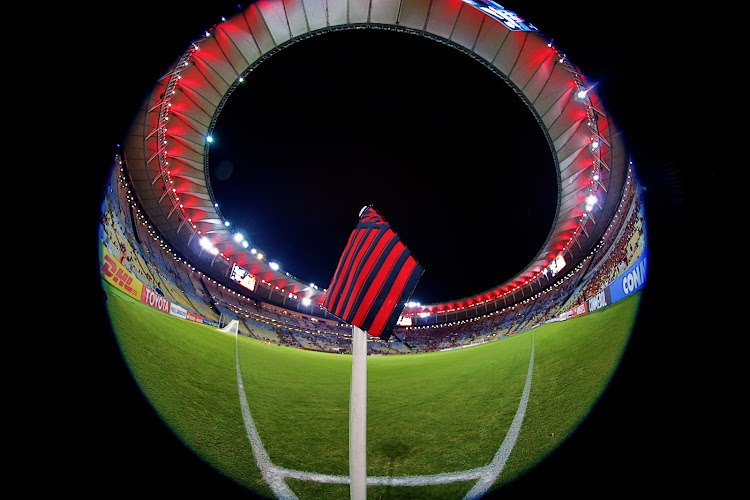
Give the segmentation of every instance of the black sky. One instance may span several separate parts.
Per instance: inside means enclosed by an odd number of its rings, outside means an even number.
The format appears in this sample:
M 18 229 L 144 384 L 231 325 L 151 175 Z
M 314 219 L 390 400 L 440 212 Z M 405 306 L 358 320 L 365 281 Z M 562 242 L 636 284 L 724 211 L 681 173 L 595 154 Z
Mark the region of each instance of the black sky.
M 717 194 L 717 176 L 731 145 L 722 136 L 724 119 L 730 115 L 719 90 L 707 85 L 705 69 L 713 64 L 715 52 L 705 45 L 735 19 L 709 7 L 705 17 L 685 6 L 523 1 L 503 3 L 552 37 L 593 82 L 611 116 L 624 133 L 644 185 L 649 233 L 649 279 L 633 338 L 606 395 L 580 430 L 549 460 L 503 492 L 503 498 L 525 498 L 552 484 L 556 495 L 609 491 L 641 494 L 645 483 L 654 491 L 674 494 L 674 488 L 695 488 L 695 479 L 669 475 L 668 469 L 693 470 L 698 462 L 702 478 L 726 478 L 725 471 L 708 472 L 717 453 L 696 453 L 696 447 L 708 443 L 694 432 L 717 418 L 713 402 L 693 425 L 687 421 L 702 409 L 695 399 L 700 392 L 713 397 L 725 380 L 701 391 L 711 370 L 705 370 L 706 351 L 721 332 L 707 316 L 713 306 L 711 298 L 691 295 L 703 280 L 710 282 L 716 264 L 715 211 L 705 209 L 702 194 Z M 366 63 L 356 83 L 336 86 L 328 75 L 341 53 L 307 60 L 291 49 L 264 63 L 250 83 L 246 107 L 239 92 L 219 119 L 216 145 L 211 150 L 212 166 L 233 140 L 253 146 L 252 154 L 237 153 L 230 179 L 239 182 L 248 170 L 262 177 L 285 167 L 306 184 L 279 177 L 263 177 L 264 193 L 250 189 L 236 215 L 216 180 L 211 182 L 229 219 L 244 225 L 285 268 L 306 279 L 326 280 L 363 203 L 373 203 L 394 226 L 427 269 L 414 298 L 430 282 L 443 279 L 438 249 L 458 256 L 455 246 L 433 244 L 440 232 L 426 225 L 431 218 L 448 221 L 458 211 L 446 208 L 437 218 L 434 199 L 456 184 L 462 194 L 525 185 L 527 178 L 490 183 L 484 181 L 496 172 L 453 165 L 446 178 L 413 173 L 436 163 L 475 154 L 481 141 L 502 139 L 493 122 L 456 120 L 459 111 L 475 118 L 494 106 L 509 106 L 501 80 L 489 89 L 471 82 L 485 81 L 481 71 L 468 82 L 458 74 L 421 67 L 418 88 L 425 93 L 406 94 L 402 83 L 400 98 L 440 95 L 450 106 L 455 121 L 444 132 L 433 107 L 412 115 L 420 126 L 410 129 L 379 105 L 365 111 L 373 120 L 355 120 L 347 102 L 362 102 L 356 90 L 382 89 L 386 74 Z M 54 16 L 55 68 L 43 57 L 44 71 L 25 73 L 44 85 L 34 96 L 44 106 L 33 117 L 45 117 L 72 134 L 40 161 L 53 170 L 48 179 L 58 179 L 60 165 L 68 167 L 70 187 L 62 190 L 55 182 L 52 198 L 70 214 L 69 202 L 86 199 L 89 224 L 64 224 L 65 235 L 55 242 L 80 254 L 67 232 L 82 226 L 95 251 L 101 191 L 113 154 L 144 98 L 172 63 L 207 28 L 238 9 L 234 3 L 181 4 L 125 2 L 101 10 L 58 4 L 61 16 Z M 69 412 L 71 428 L 60 426 L 71 442 L 51 449 L 66 452 L 54 463 L 72 467 L 63 479 L 79 478 L 83 466 L 89 483 L 135 492 L 195 493 L 195 478 L 209 475 L 203 463 L 179 446 L 128 379 L 116 342 L 94 327 L 75 336 L 42 334 L 80 349 L 75 363 L 66 357 L 64 371 L 76 366 L 81 375 L 65 385 L 59 408 L 74 408 L 74 395 L 84 411 Z M 395 191 L 408 194 L 401 209 L 376 196 L 395 187 L 376 178 L 370 199 L 346 199 L 329 211 L 309 209 L 341 193 L 337 184 L 351 181 L 352 169 L 344 169 L 339 180 L 330 179 L 354 158 L 369 170 L 375 164 L 402 180 Z M 444 153 L 425 160 L 426 151 L 406 152 L 409 176 L 388 151 L 371 149 L 379 143 L 368 125 L 385 122 L 391 137 L 439 132 L 440 142 L 430 146 Z M 91 282 L 69 281 L 91 293 L 84 302 L 76 289 L 75 300 L 55 317 L 68 319 L 73 312 L 89 323 L 87 304 L 101 300 L 98 260 L 84 251 Z M 260 95 L 281 95 L 312 112 L 315 106 L 333 120 L 332 128 L 315 127 L 309 116 L 273 107 L 274 99 L 252 99 Z M 318 220 L 325 223 L 330 240 L 298 252 L 304 228 Z M 309 152 L 305 166 L 292 151 L 274 149 L 274 132 L 282 128 Z M 500 231 L 520 242 L 520 230 L 508 228 L 509 218 L 479 213 L 481 231 Z M 486 273 L 494 282 L 519 269 L 536 252 L 533 244 L 512 266 Z M 349 123 L 355 140 L 324 150 L 314 138 L 346 133 Z M 302 98 L 334 89 L 351 99 L 341 104 Z M 253 215 L 272 203 L 279 216 L 272 227 L 264 227 L 266 218 Z M 243 129 L 222 130 L 230 112 L 244 115 Z M 475 250 L 471 256 L 473 270 L 499 260 Z M 275 246 L 280 225 L 294 229 L 295 241 Z M 456 206 L 485 207 L 476 195 L 449 201 Z M 71 460 L 67 450 L 81 449 L 80 437 L 86 437 L 85 460 Z M 49 34 L 30 20 L 23 27 L 35 35 Z M 445 47 L 435 46 L 435 57 L 454 60 Z M 448 278 L 450 295 L 461 294 L 457 280 Z M 277 80 L 266 74 L 276 71 L 298 72 Z M 275 126 L 260 126 L 262 109 L 275 111 L 264 118 Z M 335 256 L 313 253 L 331 243 Z M 384 94 L 372 90 L 366 101 L 376 103 Z M 704 149 L 712 151 L 712 161 L 697 161 Z M 401 52 L 387 54 L 392 65 L 405 56 Z M 468 237 L 446 229 L 446 240 Z M 40 146 L 23 151 L 37 160 Z M 63 262 L 65 271 L 79 271 L 70 260 Z M 416 40 L 409 50 L 421 51 L 424 40 Z M 326 75 L 308 76 L 317 68 L 327 67 Z M 717 341 L 722 350 L 715 358 L 725 360 L 725 343 Z M 220 481 L 212 476 L 211 492 L 215 495 Z M 50 108 L 52 102 L 66 106 L 64 113 Z M 524 169 L 501 168 L 505 176 Z M 512 214 L 526 217 L 515 203 Z M 462 228 L 476 222 L 463 216 Z M 37 413 L 48 417 L 49 403 Z M 120 444 L 137 456 L 123 455 Z M 434 238 L 423 243 L 420 232 Z M 38 297 L 38 288 L 26 296 Z
M 368 30 L 327 34 L 286 48 L 263 63 L 230 98 L 218 118 L 210 155 L 211 184 L 224 216 L 287 272 L 326 287 L 361 206 L 372 203 L 390 223 L 426 269 L 412 298 L 423 303 L 466 296 L 486 290 L 515 275 L 533 259 L 549 233 L 556 207 L 556 179 L 550 154 L 540 127 L 507 85 L 483 66 L 453 49 L 414 35 Z M 674 41 L 666 12 L 650 9 L 651 33 L 643 35 L 643 18 L 614 17 L 601 11 L 584 15 L 579 8 L 559 3 L 525 2 L 521 6 L 508 5 L 550 37 L 592 81 L 616 124 L 623 130 L 645 184 L 666 190 L 657 200 L 669 210 L 681 209 L 684 178 L 675 164 L 678 132 L 666 124 L 683 122 L 675 117 L 675 63 L 663 56 Z M 237 3 L 219 2 L 187 9 L 171 8 L 157 23 L 154 7 L 125 3 L 108 21 L 114 27 L 107 36 L 121 78 L 107 83 L 119 97 L 114 103 L 112 145 L 120 141 L 139 104 L 174 60 L 207 29 L 238 11 Z M 153 35 L 158 26 L 166 30 L 164 36 Z
M 372 204 L 389 222 L 426 269 L 413 298 L 425 302 L 458 298 L 486 290 L 523 269 L 545 242 L 555 214 L 557 196 L 556 175 L 545 137 L 530 112 L 505 83 L 483 66 L 455 50 L 413 35 L 375 30 L 330 33 L 287 48 L 259 66 L 228 101 L 218 119 L 210 152 L 211 183 L 223 214 L 255 244 L 295 276 L 327 286 L 362 205 Z

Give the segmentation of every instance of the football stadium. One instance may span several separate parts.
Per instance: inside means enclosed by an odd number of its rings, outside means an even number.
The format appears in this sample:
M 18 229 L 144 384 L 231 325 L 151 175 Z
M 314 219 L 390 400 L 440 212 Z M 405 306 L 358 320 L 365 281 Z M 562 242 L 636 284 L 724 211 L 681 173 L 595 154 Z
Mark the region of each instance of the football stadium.
M 585 432 L 587 420 L 600 408 L 629 344 L 649 274 L 648 225 L 638 166 L 596 86 L 554 39 L 520 14 L 492 0 L 259 0 L 232 12 L 194 39 L 182 41 L 182 53 L 164 53 L 166 70 L 147 93 L 112 158 L 101 204 L 98 240 L 101 286 L 115 342 L 147 412 L 157 422 L 153 452 L 166 444 L 176 455 L 144 474 L 161 485 L 150 491 L 170 491 L 170 483 L 181 482 L 183 491 L 268 498 L 363 498 L 353 493 L 351 419 L 358 327 L 363 316 L 380 318 L 363 330 L 386 324 L 383 334 L 366 335 L 362 348 L 366 361 L 366 439 L 359 450 L 364 455 L 367 498 L 479 498 L 509 493 Z M 231 96 L 272 60 L 316 40 L 361 31 L 416 38 L 480 66 L 522 108 L 542 142 L 555 187 L 551 220 L 534 252 L 514 274 L 465 294 L 424 301 L 412 293 L 417 282 L 400 277 L 404 267 L 373 256 L 381 246 L 345 259 L 354 246 L 356 213 L 341 208 L 344 230 L 334 229 L 337 252 L 316 283 L 291 265 L 280 265 L 266 248 L 272 236 L 241 233 L 215 191 L 214 153 L 223 110 L 234 105 Z M 409 221 L 425 214 L 373 211 L 364 198 L 359 223 L 390 224 L 409 247 Z M 373 311 L 375 301 L 364 289 L 373 282 L 394 296 L 394 283 L 403 286 L 390 309 Z M 351 285 L 337 272 L 347 264 L 354 270 L 350 303 L 333 293 Z M 271 220 L 271 204 L 257 218 Z M 316 217 L 335 219 L 328 207 Z M 254 193 L 274 188 L 260 182 Z

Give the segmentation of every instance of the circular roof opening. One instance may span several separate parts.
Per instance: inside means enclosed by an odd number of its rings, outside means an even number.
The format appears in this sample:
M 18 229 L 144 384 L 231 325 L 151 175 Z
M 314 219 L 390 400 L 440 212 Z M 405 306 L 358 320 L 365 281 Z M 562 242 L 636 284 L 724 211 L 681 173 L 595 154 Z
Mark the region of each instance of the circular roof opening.
M 492 288 L 523 269 L 545 243 L 554 219 L 559 196 L 553 157 L 542 128 L 522 100 L 487 67 L 449 46 L 405 32 L 351 29 L 332 32 L 290 45 L 255 67 L 229 97 L 216 120 L 209 158 L 211 187 L 225 217 L 232 221 L 233 228 L 295 275 L 326 287 L 361 206 L 372 203 L 386 216 L 426 270 L 412 297 L 424 303 L 460 298 Z
M 497 122 L 512 121 L 510 108 L 515 105 L 523 112 L 523 101 L 533 105 L 536 115 L 519 113 L 528 118 L 539 115 L 553 141 L 557 159 L 554 171 L 559 192 L 553 192 L 561 208 L 554 216 L 555 229 L 541 231 L 549 235 L 542 247 L 546 253 L 572 248 L 571 252 L 588 251 L 601 234 L 619 199 L 625 170 L 619 149 L 620 145 L 604 114 L 599 118 L 598 100 L 582 101 L 575 96 L 586 83 L 547 40 L 530 32 L 518 33 L 496 18 L 497 23 L 485 19 L 478 9 L 489 2 L 475 0 L 434 2 L 334 2 L 313 2 L 280 2 L 264 0 L 253 4 L 192 46 L 177 63 L 185 63 L 173 66 L 168 78 L 160 80 L 136 122 L 123 150 L 123 157 L 128 160 L 127 171 L 141 203 L 154 225 L 176 249 L 192 256 L 193 247 L 205 242 L 210 251 L 198 250 L 194 256 L 207 259 L 220 270 L 234 257 L 244 257 L 233 250 L 235 243 L 221 216 L 213 207 L 212 189 L 203 182 L 215 171 L 214 183 L 233 181 L 241 187 L 239 199 L 255 198 L 263 202 L 258 210 L 264 222 L 268 214 L 281 214 L 290 226 L 282 231 L 278 225 L 247 236 L 266 246 L 264 234 L 291 236 L 303 232 L 307 220 L 324 220 L 327 233 L 341 233 L 341 240 L 332 243 L 332 260 L 337 259 L 345 238 L 351 230 L 355 213 L 366 203 L 376 204 L 396 227 L 406 243 L 427 267 L 424 257 L 438 241 L 448 256 L 440 260 L 454 266 L 446 275 L 434 274 L 435 279 L 447 281 L 460 274 L 458 264 L 469 263 L 474 272 L 477 268 L 476 249 L 491 246 L 493 251 L 519 245 L 525 238 L 507 225 L 511 214 L 530 199 L 535 200 L 543 196 L 538 189 L 521 193 L 523 187 L 534 188 L 533 179 L 516 181 L 514 193 L 523 195 L 511 201 L 511 194 L 503 196 L 504 205 L 487 207 L 482 205 L 488 198 L 480 193 L 496 193 L 510 183 L 511 167 L 522 161 L 510 159 L 510 148 L 498 142 L 515 130 L 499 132 L 490 119 L 480 120 L 476 117 L 502 102 L 491 114 L 502 117 Z M 325 418 L 312 417 L 314 409 L 328 411 L 347 398 L 340 397 L 348 386 L 349 374 L 328 364 L 315 373 L 305 370 L 311 368 L 310 358 L 282 359 L 278 355 L 307 356 L 304 350 L 280 348 L 243 338 L 236 319 L 234 337 L 218 337 L 231 332 L 228 324 L 216 337 L 208 335 L 204 325 L 181 322 L 174 328 L 172 321 L 183 320 L 153 310 L 166 303 L 166 298 L 146 287 L 146 300 L 152 302 L 133 314 L 126 307 L 141 308 L 144 304 L 122 300 L 114 293 L 108 304 L 113 326 L 124 357 L 143 392 L 160 415 L 170 415 L 165 421 L 188 446 L 207 459 L 216 470 L 238 479 L 255 491 L 273 490 L 288 478 L 295 482 L 309 477 L 305 471 L 324 472 L 326 481 L 344 484 L 345 466 L 310 463 L 309 459 L 331 459 L 335 453 L 313 451 L 300 459 L 299 449 L 309 449 L 307 442 L 327 445 L 345 437 L 344 424 L 320 425 Z M 508 457 L 505 436 L 513 437 L 518 428 L 510 413 L 521 398 L 515 414 L 525 417 L 527 400 L 529 412 L 519 439 L 531 438 L 522 448 L 536 451 L 536 457 L 544 458 L 576 428 L 589 411 L 616 368 L 627 338 L 631 315 L 619 315 L 618 328 L 608 328 L 614 335 L 601 335 L 600 317 L 589 323 L 589 330 L 571 324 L 570 335 L 559 335 L 559 330 L 536 330 L 530 335 L 508 335 L 509 342 L 494 343 L 489 347 L 507 349 L 501 354 L 488 350 L 460 350 L 447 354 L 442 368 L 431 363 L 415 371 L 405 360 L 403 375 L 394 376 L 385 363 L 381 365 L 383 377 L 374 372 L 373 380 L 380 380 L 376 387 L 392 402 L 392 395 L 401 394 L 409 400 L 406 404 L 396 403 L 404 413 L 390 412 L 402 418 L 414 418 L 411 422 L 397 420 L 399 427 L 388 427 L 399 433 L 391 444 L 370 450 L 384 453 L 371 462 L 387 466 L 389 470 L 373 470 L 374 478 L 393 473 L 401 479 L 414 470 L 419 476 L 407 476 L 422 481 L 425 471 L 434 472 L 431 487 L 445 481 L 445 471 L 460 471 L 451 480 L 464 481 L 463 472 L 482 470 L 480 479 L 470 491 L 496 480 L 488 476 L 500 471 L 492 457 Z M 460 79 L 465 73 L 460 70 L 444 75 L 450 57 L 463 55 L 447 46 L 430 68 L 421 67 L 421 77 L 428 76 L 423 85 L 391 85 L 401 91 L 384 100 L 382 90 L 389 82 L 386 72 L 370 73 L 340 85 L 342 80 L 288 76 L 279 83 L 266 85 L 264 92 L 259 92 L 263 74 L 276 61 L 283 61 L 290 71 L 297 71 L 285 57 L 294 54 L 293 37 L 304 37 L 305 46 L 344 36 L 355 36 L 356 31 L 335 33 L 342 25 L 352 22 L 350 17 L 370 20 L 370 13 L 386 22 L 407 24 L 416 31 L 420 27 L 438 39 L 461 45 L 498 68 L 529 99 L 518 99 L 489 71 L 487 85 L 480 83 L 482 76 L 473 77 L 468 84 Z M 248 80 L 256 89 L 249 106 L 237 106 L 240 92 L 232 96 L 224 113 L 236 107 L 246 122 L 260 122 L 257 134 L 265 133 L 240 160 L 217 156 L 223 147 L 227 149 L 232 133 L 221 131 L 226 114 L 219 117 L 217 109 L 227 91 L 250 64 L 256 73 Z M 430 450 L 418 444 L 411 448 L 425 455 L 427 467 L 397 469 L 390 466 L 391 450 L 406 454 L 402 431 L 422 425 L 427 432 L 416 431 L 416 435 L 425 436 L 439 427 L 432 423 L 455 425 L 438 435 L 452 438 L 450 445 L 441 439 L 437 445 L 466 460 L 454 466 L 431 468 L 441 450 Z M 403 188 L 403 200 L 414 202 L 406 211 L 390 210 L 378 199 L 358 200 L 349 207 L 342 204 L 337 210 L 315 212 L 315 199 L 326 200 L 326 196 L 309 192 L 317 179 L 328 180 L 318 188 L 327 193 L 333 183 L 333 192 L 354 190 L 351 186 L 374 186 L 372 197 L 389 190 L 379 183 L 385 181 L 385 187 Z M 268 255 L 290 270 L 297 269 L 297 256 L 307 257 L 320 243 L 319 231 L 281 247 L 278 251 L 293 250 L 288 262 L 280 255 Z M 598 207 L 596 223 L 580 214 L 595 184 L 591 179 L 597 173 L 609 173 L 609 177 L 595 186 L 610 186 L 609 206 Z M 277 161 L 281 158 L 293 175 L 265 180 L 255 176 L 240 183 L 239 172 L 249 172 L 260 177 L 262 170 L 257 166 L 262 160 Z M 322 159 L 310 168 L 299 168 L 294 156 L 288 156 L 289 145 L 299 143 L 311 149 L 322 145 L 328 147 L 318 152 Z M 345 159 L 375 143 L 381 155 L 358 155 L 367 168 L 354 169 L 346 161 L 336 170 L 330 170 L 330 158 L 338 155 Z M 454 201 L 438 194 L 426 199 L 417 197 L 431 193 L 457 193 L 467 186 L 476 192 L 476 198 L 443 212 L 434 208 Z M 254 450 L 260 441 L 252 437 L 249 413 L 258 424 L 273 462 L 257 462 L 257 469 L 252 469 L 253 457 L 264 456 Z M 431 42 L 414 36 L 389 53 L 384 50 L 388 42 L 384 37 L 378 50 L 392 66 L 415 43 Z M 295 116 L 274 103 L 291 102 L 302 108 L 311 102 L 328 103 L 324 110 Z M 341 54 L 328 60 L 307 58 L 293 62 L 303 68 L 305 64 L 317 71 L 327 66 L 337 68 L 342 62 Z M 408 136 L 415 145 L 427 142 L 444 154 L 431 156 L 429 161 L 419 162 L 431 149 L 408 149 L 397 140 Z M 397 144 L 405 148 L 402 157 L 413 160 L 396 169 L 397 158 L 392 158 L 385 146 Z M 435 101 L 454 114 L 450 125 L 438 126 Z M 482 456 L 455 451 L 460 444 L 485 447 Z M 324 37 L 305 37 L 325 24 L 335 31 Z M 511 472 L 522 474 L 535 466 L 537 458 L 531 458 Z M 425 62 L 405 60 L 397 78 Z M 606 154 L 602 157 L 600 148 L 590 149 L 594 139 L 608 139 Z M 528 272 L 537 273 L 555 255 L 546 254 Z M 419 248 L 419 231 L 432 237 L 427 251 Z M 209 152 L 208 133 L 214 140 L 210 142 L 212 172 L 205 171 L 204 154 Z M 506 317 L 514 328 L 522 314 L 512 307 Z M 292 440 L 289 430 L 315 430 L 314 434 Z M 529 149 L 549 160 L 550 146 L 542 141 L 543 147 Z M 297 409 L 310 418 L 310 424 L 289 419 Z M 490 232 L 507 238 L 508 242 L 478 240 Z M 378 171 L 381 175 L 364 177 L 366 184 L 354 178 L 353 173 Z M 239 133 L 239 140 L 251 145 L 252 136 L 244 126 Z M 232 208 L 216 193 L 223 209 L 234 220 Z M 403 116 L 420 125 L 412 128 L 393 116 Z M 457 376 L 455 360 L 462 360 L 464 376 Z M 207 279 L 201 282 L 221 294 L 216 283 Z M 346 132 L 355 132 L 349 141 L 335 141 Z M 347 186 L 335 186 L 335 174 L 346 180 Z M 428 232 L 425 221 L 437 221 L 441 224 Z M 124 227 L 114 220 L 113 228 L 136 226 L 132 217 Z M 465 257 L 458 257 L 459 248 L 474 249 Z M 529 125 L 517 128 L 533 135 L 534 125 Z M 346 409 L 341 403 L 337 414 L 345 421 Z M 424 109 L 416 112 L 414 102 L 426 101 Z M 231 228 L 242 230 L 243 220 L 236 219 Z M 338 230 L 333 225 L 339 216 L 346 220 Z M 436 400 L 446 413 L 432 412 Z M 637 303 L 630 302 L 628 313 L 637 313 Z M 454 63 L 468 65 L 477 61 L 467 58 Z M 327 436 L 320 434 L 318 427 L 334 430 Z M 474 221 L 480 222 L 473 234 L 467 230 Z M 316 98 L 299 99 L 312 89 Z M 290 405 L 290 393 L 303 397 Z M 436 54 L 443 49 L 440 44 L 430 43 Z M 104 262 L 111 272 L 117 259 Z M 342 363 L 339 355 L 327 357 L 334 363 Z M 188 317 L 188 311 L 180 307 L 174 312 Z M 323 394 L 337 383 L 340 391 Z M 253 57 L 264 58 L 264 64 L 253 64 Z M 455 168 L 455 164 L 469 157 L 464 167 Z M 529 393 L 532 372 L 534 376 L 534 393 Z M 561 338 L 565 339 L 567 350 L 559 349 Z M 336 54 L 333 48 L 325 51 L 326 58 Z M 332 90 L 331 97 L 322 100 L 323 92 Z M 280 168 L 272 164 L 267 170 L 278 173 Z M 473 352 L 483 356 L 485 363 L 479 363 Z M 292 186 L 307 188 L 301 192 L 291 191 Z M 258 363 L 264 354 L 275 357 Z M 464 431 L 473 433 L 468 439 L 459 434 Z M 383 404 L 371 407 L 389 412 Z M 272 146 L 278 135 L 285 141 Z M 459 226 L 466 229 L 458 233 L 450 229 Z M 409 93 L 415 86 L 421 90 L 419 94 Z M 247 223 L 247 229 L 257 230 L 255 224 Z M 113 284 L 131 292 L 133 287 Z M 267 330 L 270 335 L 281 335 L 280 331 Z M 159 363 L 154 362 L 153 353 L 159 353 Z M 237 217 L 250 210 L 240 208 Z M 419 357 L 430 363 L 435 357 Z M 484 161 L 482 169 L 471 167 Z M 508 103 L 499 95 L 508 93 Z M 467 385 L 456 385 L 457 380 L 465 381 Z M 539 354 L 535 366 L 535 345 Z M 464 411 L 464 416 L 455 414 L 457 409 Z M 290 444 L 285 453 L 278 449 Z M 129 199 L 122 190 L 116 194 Z M 390 363 L 389 358 L 373 358 Z M 417 395 L 424 396 L 421 407 Z M 241 408 L 236 404 L 239 391 Z M 265 474 L 272 469 L 272 480 Z M 489 439 L 486 431 L 494 427 Z M 354 119 L 369 114 L 369 119 Z M 504 260 L 496 254 L 493 261 Z M 361 8 L 366 5 L 373 9 L 365 11 Z M 439 370 L 444 375 L 440 384 Z M 381 84 L 368 87 L 373 81 Z M 214 128 L 213 117 L 219 120 Z M 540 246 L 534 243 L 531 252 Z M 319 485 L 306 486 L 316 490 Z M 409 35 L 400 31 L 396 36 Z M 452 166 L 453 170 L 439 175 Z M 389 380 L 397 385 L 388 387 Z M 472 385 L 475 393 L 467 391 Z M 348 47 L 336 46 L 339 51 Z M 512 146 L 520 144 L 520 137 Z M 228 254 L 219 253 L 219 247 Z

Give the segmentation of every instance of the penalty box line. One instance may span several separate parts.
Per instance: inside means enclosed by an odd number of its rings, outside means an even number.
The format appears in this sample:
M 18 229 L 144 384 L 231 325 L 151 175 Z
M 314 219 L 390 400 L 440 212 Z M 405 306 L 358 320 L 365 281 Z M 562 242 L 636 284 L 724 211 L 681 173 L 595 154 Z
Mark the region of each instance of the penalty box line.
M 456 472 L 411 476 L 367 476 L 367 485 L 402 486 L 420 486 L 451 483 L 459 481 L 478 480 L 464 498 L 466 500 L 481 498 L 493 484 L 503 469 L 517 440 L 526 411 L 531 386 L 534 358 L 534 332 L 532 332 L 532 345 L 529 365 L 520 403 L 510 427 L 491 463 L 485 466 Z M 280 499 L 298 499 L 283 479 L 287 478 L 323 483 L 350 484 L 351 480 L 349 475 L 331 475 L 284 468 L 273 464 L 261 441 L 250 412 L 242 380 L 239 359 L 238 334 L 235 334 L 235 361 L 240 402 L 247 435 L 258 466 L 264 479 L 268 483 L 276 497 Z

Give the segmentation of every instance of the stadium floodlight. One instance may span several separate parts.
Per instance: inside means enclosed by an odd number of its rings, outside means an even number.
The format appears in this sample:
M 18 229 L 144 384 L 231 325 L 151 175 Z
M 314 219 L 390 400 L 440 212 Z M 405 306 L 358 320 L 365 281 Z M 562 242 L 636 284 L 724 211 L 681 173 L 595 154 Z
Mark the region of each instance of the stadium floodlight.
M 239 243 L 240 242 L 241 242 L 244 240 L 244 236 L 240 233 L 236 233 L 234 236 L 234 240 Z
M 212 143 L 213 141 L 213 137 L 209 135 L 206 136 L 206 140 L 208 143 Z
M 302 304 L 303 306 L 307 306 L 311 305 L 312 300 L 308 297 L 304 297 L 302 300 Z
M 229 221 L 224 221 L 224 225 L 227 227 L 229 227 L 231 225 Z
M 597 84 L 598 83 L 594 83 L 594 84 L 587 88 L 583 90 L 580 90 L 577 94 L 578 99 L 582 99 L 586 98 L 588 94 Z
M 587 197 L 586 202 L 586 209 L 587 211 L 591 211 L 594 205 L 598 202 L 598 198 L 594 195 L 592 194 Z
M 213 255 L 217 255 L 220 251 L 211 243 L 209 239 L 204 236 L 200 240 L 200 246 L 204 249 L 206 250 Z
M 279 264 L 275 262 L 269 262 L 269 266 L 272 270 L 277 271 L 278 271 L 279 267 Z

